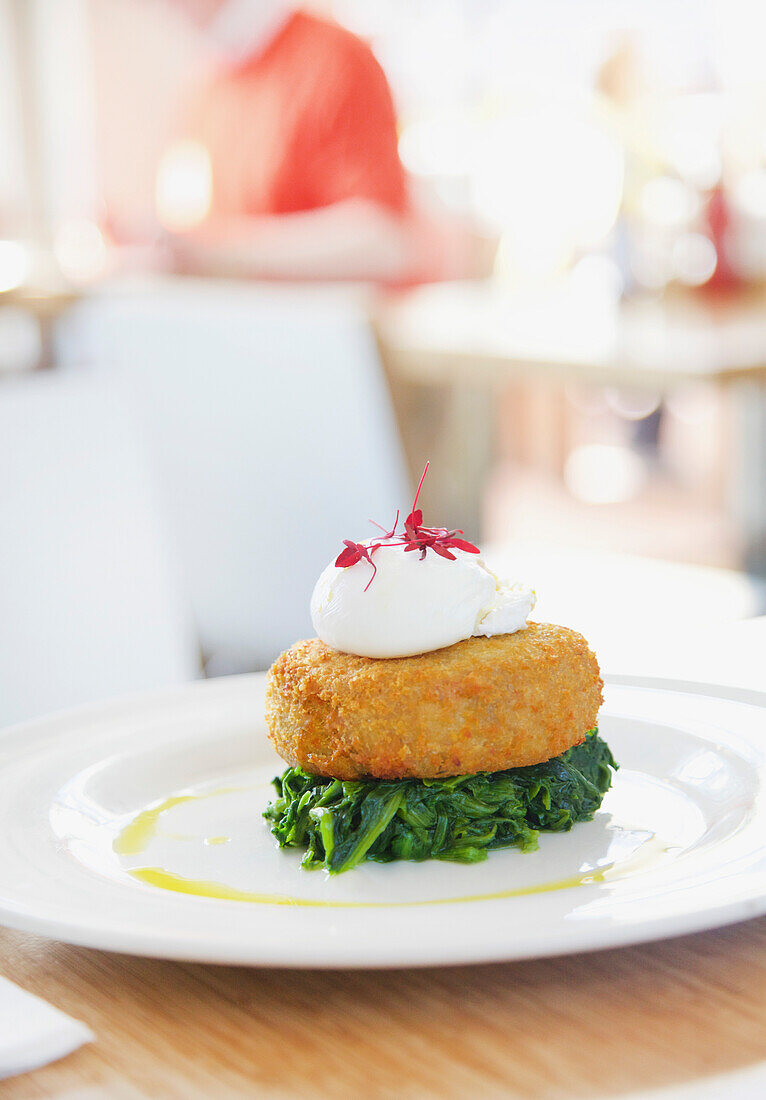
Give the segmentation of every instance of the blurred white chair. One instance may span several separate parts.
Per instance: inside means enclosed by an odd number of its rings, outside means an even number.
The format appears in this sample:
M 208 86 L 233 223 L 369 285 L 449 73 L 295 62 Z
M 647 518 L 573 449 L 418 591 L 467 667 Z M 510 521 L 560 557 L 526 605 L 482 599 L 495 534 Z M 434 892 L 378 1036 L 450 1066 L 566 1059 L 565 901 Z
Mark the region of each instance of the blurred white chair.
M 59 352 L 63 363 L 84 364 L 119 384 L 144 423 L 194 609 L 202 647 L 211 673 L 266 667 L 282 648 L 313 633 L 308 612 L 311 590 L 322 567 L 342 549 L 342 538 L 360 539 L 374 533 L 367 519 L 391 524 L 397 507 L 407 508 L 410 490 L 395 424 L 373 337 L 357 298 L 337 290 L 165 279 L 146 290 L 106 292 L 77 308 L 60 333 Z
M 0 384 L 0 726 L 78 703 L 189 680 L 200 674 L 199 652 L 190 616 L 162 530 L 136 431 L 114 398 L 91 380 L 40 375 Z

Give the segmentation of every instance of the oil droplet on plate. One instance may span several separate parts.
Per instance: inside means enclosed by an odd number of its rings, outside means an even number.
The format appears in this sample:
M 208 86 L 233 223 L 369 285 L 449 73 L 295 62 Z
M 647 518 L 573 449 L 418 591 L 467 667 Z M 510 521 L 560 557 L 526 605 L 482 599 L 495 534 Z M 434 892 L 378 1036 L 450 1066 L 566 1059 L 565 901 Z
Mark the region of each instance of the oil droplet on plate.
M 236 793 L 244 788 L 226 787 L 207 792 L 194 794 L 184 794 L 170 797 L 155 806 L 140 812 L 130 821 L 123 828 L 114 839 L 112 846 L 114 852 L 119 855 L 134 855 L 143 852 L 157 833 L 160 818 L 169 811 L 180 804 L 214 797 L 225 794 Z M 215 837 L 204 843 L 223 843 L 229 839 L 228 837 Z

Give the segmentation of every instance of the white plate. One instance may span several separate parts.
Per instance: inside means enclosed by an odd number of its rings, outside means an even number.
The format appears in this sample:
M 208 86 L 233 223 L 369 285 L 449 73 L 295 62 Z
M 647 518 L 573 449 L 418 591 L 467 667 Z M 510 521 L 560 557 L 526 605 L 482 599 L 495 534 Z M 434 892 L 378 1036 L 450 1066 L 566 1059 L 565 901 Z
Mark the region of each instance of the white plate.
M 698 694 L 671 683 L 609 684 L 599 726 L 622 766 L 599 814 L 565 834 L 542 835 L 538 852 L 495 851 L 484 864 L 368 864 L 336 877 L 299 868 L 300 853 L 278 850 L 260 814 L 270 795 L 268 781 L 282 766 L 264 737 L 262 676 L 203 682 L 159 695 L 71 713 L 18 727 L 0 738 L 0 922 L 88 947 L 172 958 L 257 965 L 366 967 L 440 964 L 544 956 L 642 941 L 730 923 L 766 911 L 766 807 L 766 696 L 742 692 L 737 699 Z

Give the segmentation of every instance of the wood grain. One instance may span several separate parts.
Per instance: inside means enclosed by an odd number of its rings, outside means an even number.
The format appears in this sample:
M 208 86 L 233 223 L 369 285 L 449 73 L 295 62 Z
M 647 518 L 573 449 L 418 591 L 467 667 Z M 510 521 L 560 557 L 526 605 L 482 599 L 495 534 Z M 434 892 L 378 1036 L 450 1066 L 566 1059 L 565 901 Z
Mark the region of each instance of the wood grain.
M 59 1062 L 0 1084 L 2 1100 L 157 1100 L 245 1097 L 379 1098 L 506 1097 L 581 1100 L 676 1083 L 742 1068 L 766 1058 L 766 917 L 726 928 L 653 944 L 548 960 L 439 969 L 365 972 L 264 970 L 171 963 L 75 948 L 8 931 L 0 931 L 0 970 L 8 977 L 91 1025 L 98 1041 Z

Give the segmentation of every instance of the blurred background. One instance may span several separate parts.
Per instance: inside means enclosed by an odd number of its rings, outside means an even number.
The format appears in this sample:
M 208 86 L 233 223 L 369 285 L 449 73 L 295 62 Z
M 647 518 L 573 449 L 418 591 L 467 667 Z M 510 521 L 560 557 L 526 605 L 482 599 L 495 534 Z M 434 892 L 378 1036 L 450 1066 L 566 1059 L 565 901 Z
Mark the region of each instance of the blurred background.
M 280 649 L 311 632 L 307 606 L 315 578 L 347 538 L 359 539 L 407 504 L 426 458 L 432 463 L 422 496 L 427 522 L 465 529 L 497 569 L 537 587 L 539 615 L 583 629 L 609 671 L 765 681 L 763 644 L 755 645 L 745 623 L 766 610 L 766 76 L 762 61 L 766 11 L 754 0 L 333 0 L 296 9 L 281 0 L 0 0 L 0 724 L 127 691 L 266 667 Z

